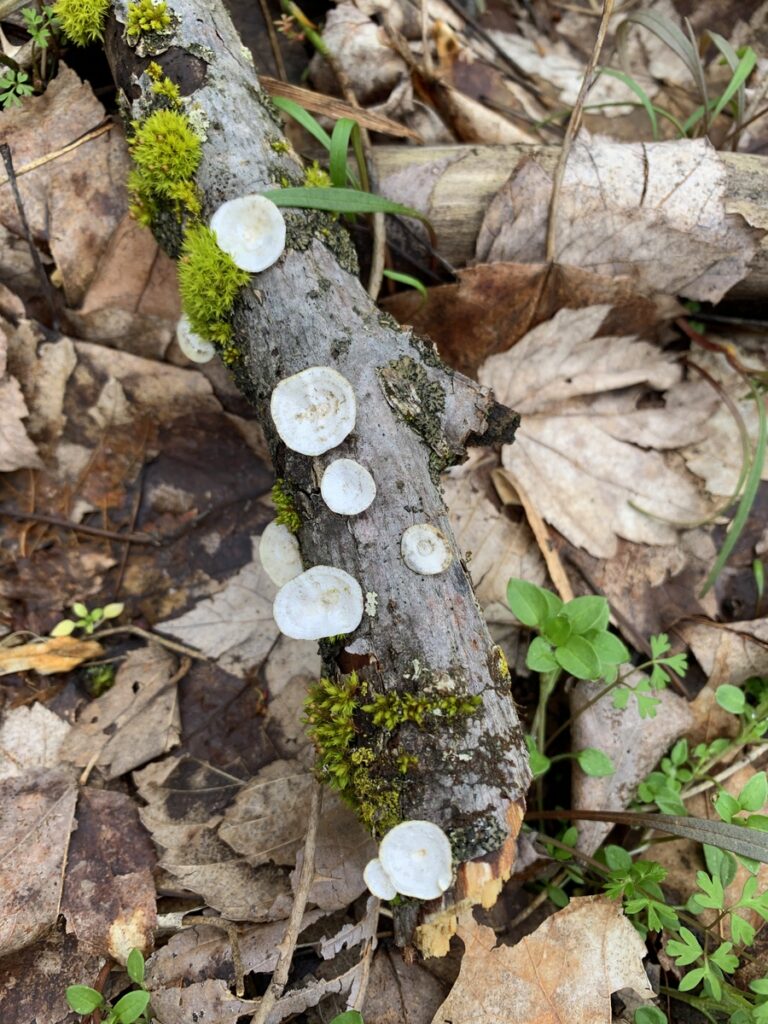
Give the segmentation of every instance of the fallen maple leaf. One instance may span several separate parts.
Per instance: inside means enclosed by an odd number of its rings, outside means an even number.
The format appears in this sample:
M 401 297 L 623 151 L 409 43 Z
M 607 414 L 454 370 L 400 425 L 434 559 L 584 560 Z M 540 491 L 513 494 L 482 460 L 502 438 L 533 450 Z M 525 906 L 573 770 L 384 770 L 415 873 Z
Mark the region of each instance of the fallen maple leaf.
M 646 950 L 643 940 L 617 904 L 599 895 L 572 899 L 569 905 L 548 918 L 533 934 L 525 937 L 515 947 L 497 946 L 493 929 L 477 924 L 469 912 L 461 918 L 458 933 L 465 946 L 460 972 L 452 991 L 433 1018 L 432 1024 L 562 1024 L 566 1021 L 582 1024 L 611 1024 L 611 993 L 629 987 L 645 998 L 653 997 L 642 963 Z

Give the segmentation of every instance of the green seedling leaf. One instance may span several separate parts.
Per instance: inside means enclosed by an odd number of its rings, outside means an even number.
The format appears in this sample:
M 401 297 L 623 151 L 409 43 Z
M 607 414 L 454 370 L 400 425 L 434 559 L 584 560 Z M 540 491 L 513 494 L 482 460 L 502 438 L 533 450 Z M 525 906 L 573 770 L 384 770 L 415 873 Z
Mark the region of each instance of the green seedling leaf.
M 737 687 L 730 684 L 723 684 L 718 686 L 715 694 L 717 703 L 725 710 L 733 714 L 737 715 L 742 713 L 746 706 L 746 699 L 743 691 Z
M 113 1011 L 115 1021 L 119 1024 L 133 1024 L 143 1013 L 149 1003 L 150 997 L 150 993 L 143 991 L 132 991 L 123 996 L 114 1006 Z
M 634 1024 L 668 1024 L 668 1019 L 665 1013 L 655 1006 L 641 1006 L 636 1009 L 634 1015 Z
M 74 614 L 80 618 L 88 619 L 89 614 L 88 609 L 83 603 L 79 602 L 75 602 L 71 607 Z
M 595 679 L 600 673 L 600 663 L 595 650 L 589 642 L 582 636 L 575 635 L 570 637 L 566 644 L 555 649 L 555 657 L 559 665 L 567 672 L 579 679 Z
M 363 214 L 380 212 L 393 214 L 417 219 L 429 227 L 429 220 L 416 210 L 380 196 L 348 188 L 335 188 L 290 187 L 282 189 L 268 190 L 262 194 L 280 207 L 289 208 L 315 209 L 328 212 L 352 214 Z
M 65 619 L 57 623 L 51 631 L 50 634 L 51 637 L 61 637 L 70 636 L 76 627 L 77 625 L 72 619 Z
M 612 77 L 622 82 L 637 96 L 645 110 L 650 122 L 654 141 L 658 141 L 659 137 L 658 121 L 655 108 L 650 98 L 637 81 L 630 75 L 624 72 L 608 68 L 600 68 L 598 73 Z
M 391 270 L 385 269 L 382 274 L 387 278 L 396 282 L 403 284 L 416 290 L 421 294 L 424 299 L 428 299 L 428 292 L 426 286 L 417 278 L 411 275 Z
M 542 627 L 542 633 L 544 637 L 557 647 L 564 645 L 572 634 L 573 630 L 571 623 L 565 614 L 561 613 L 554 617 L 546 620 Z
M 735 943 L 744 946 L 751 946 L 754 941 L 756 934 L 756 929 L 737 913 L 733 912 L 730 916 L 731 934 Z
M 539 751 L 532 736 L 526 736 L 526 744 L 528 749 L 530 769 L 534 778 L 539 777 L 547 772 L 551 765 L 551 760 L 545 755 Z
M 629 651 L 620 639 L 606 630 L 598 630 L 588 633 L 586 638 L 593 646 L 600 660 L 601 664 L 611 666 L 620 665 L 628 661 L 630 657 Z
M 697 871 L 697 883 L 702 892 L 696 894 L 696 901 L 700 906 L 712 909 L 723 909 L 724 903 L 724 893 L 723 886 L 719 878 L 714 878 L 702 871 Z
M 329 1024 L 363 1024 L 363 1018 L 359 1011 L 352 1010 L 344 1012 L 334 1018 Z
M 563 606 L 562 613 L 570 620 L 574 634 L 583 635 L 592 630 L 605 630 L 608 624 L 610 615 L 609 605 L 606 599 L 600 596 L 584 596 L 572 599 Z
M 575 755 L 579 765 L 584 773 L 592 777 L 604 777 L 613 774 L 615 770 L 614 766 L 610 758 L 603 752 L 595 748 L 584 748 Z
M 65 993 L 67 1002 L 72 1010 L 77 1013 L 82 1015 L 89 1014 L 105 1005 L 105 1001 L 103 995 L 95 989 L 82 985 L 72 985 L 67 988 Z
M 331 138 L 325 130 L 310 113 L 293 100 L 283 97 L 272 97 L 272 101 L 276 107 L 297 121 L 300 125 L 329 151 L 331 146 Z
M 768 779 L 765 772 L 763 771 L 755 774 L 751 780 L 743 787 L 738 796 L 738 801 L 740 809 L 748 811 L 758 811 L 763 807 L 768 799 Z
M 707 868 L 711 875 L 720 879 L 723 887 L 727 888 L 735 878 L 737 867 L 734 857 L 725 851 L 708 844 L 704 844 L 703 851 Z
M 102 610 L 104 619 L 111 619 L 119 617 L 124 610 L 124 603 L 120 602 L 107 604 Z
M 549 616 L 549 606 L 543 589 L 522 579 L 513 578 L 508 581 L 507 588 L 507 602 L 510 609 L 522 624 L 531 628 L 541 626 Z
M 731 100 L 743 87 L 757 65 L 757 54 L 751 47 L 747 47 L 736 68 L 730 81 L 714 107 L 713 117 L 718 116 Z
M 526 658 L 526 665 L 533 671 L 540 673 L 547 673 L 552 672 L 558 669 L 558 664 L 555 659 L 551 645 L 542 637 L 535 637 L 529 646 Z
M 716 799 L 714 806 L 718 814 L 724 822 L 730 823 L 734 815 L 738 813 L 741 809 L 739 802 L 727 792 L 721 792 Z
M 126 970 L 131 981 L 138 985 L 142 985 L 144 981 L 145 971 L 145 964 L 143 956 L 138 948 L 133 948 L 129 954 L 126 963 Z
M 344 188 L 347 182 L 348 172 L 347 161 L 351 135 L 356 128 L 359 132 L 357 122 L 349 118 L 340 118 L 335 124 L 331 138 L 329 162 L 329 172 L 332 184 L 336 188 Z
M 570 901 L 569 896 L 562 887 L 548 883 L 546 886 L 546 894 L 550 901 L 559 909 L 566 907 Z
M 665 654 L 672 648 L 667 634 L 661 633 L 650 637 L 651 656 L 653 660 L 657 660 Z
M 632 865 L 632 859 L 629 853 L 622 847 L 615 845 L 607 845 L 602 849 L 607 867 L 613 871 L 617 871 L 630 872 Z

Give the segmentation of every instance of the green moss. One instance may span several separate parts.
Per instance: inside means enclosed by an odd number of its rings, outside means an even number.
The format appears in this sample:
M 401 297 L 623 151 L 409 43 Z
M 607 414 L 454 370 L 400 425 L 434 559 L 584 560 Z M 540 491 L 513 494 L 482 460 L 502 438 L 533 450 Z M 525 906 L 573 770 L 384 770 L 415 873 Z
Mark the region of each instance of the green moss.
M 327 172 L 320 167 L 316 159 L 312 164 L 305 168 L 304 177 L 305 185 L 309 187 L 331 187 L 332 184 L 330 176 Z
M 277 523 L 284 525 L 293 533 L 297 533 L 301 526 L 301 518 L 295 506 L 294 500 L 284 479 L 278 478 L 272 488 L 271 495 L 277 513 L 276 518 Z
M 214 233 L 203 224 L 193 224 L 185 234 L 178 266 L 179 285 L 183 310 L 189 319 L 191 328 L 202 337 L 217 344 L 225 364 L 235 362 L 239 354 L 232 342 L 232 328 L 228 318 L 239 291 L 250 279 L 247 272 L 238 268 L 229 256 L 218 247 Z
M 270 142 L 270 146 L 273 151 L 280 154 L 284 154 L 289 153 L 291 148 L 288 142 L 283 139 L 278 139 Z
M 310 690 L 305 707 L 309 734 L 317 749 L 317 770 L 321 779 L 338 791 L 352 806 L 365 826 L 375 835 L 382 835 L 401 820 L 401 800 L 409 771 L 418 765 L 418 759 L 393 742 L 395 731 L 404 723 L 412 723 L 421 729 L 429 729 L 457 718 L 472 715 L 481 704 L 481 698 L 437 690 L 427 692 L 378 694 L 368 700 L 368 684 L 353 672 L 337 679 L 321 678 Z
M 183 114 L 173 110 L 156 110 L 140 122 L 133 122 L 133 134 L 129 147 L 135 166 L 128 179 L 132 214 L 142 223 L 150 227 L 160 210 L 170 206 L 180 221 L 185 213 L 195 216 L 199 213 L 200 203 L 194 179 L 203 152 L 200 140 L 192 130 Z
M 181 110 L 182 106 L 181 96 L 179 86 L 166 76 L 160 66 L 155 62 L 151 62 L 146 69 L 146 73 L 152 80 L 151 92 L 155 95 L 166 99 L 170 108 L 177 111 Z M 199 132 L 193 133 L 199 137 Z
M 109 0 L 57 0 L 53 8 L 61 28 L 67 38 L 77 45 L 84 46 L 103 38 L 104 24 L 105 18 L 110 5 Z
M 138 0 L 138 2 L 128 2 L 125 34 L 129 42 L 134 42 L 147 32 L 164 32 L 172 25 L 172 17 L 164 0 L 159 0 L 155 3 L 151 0 Z

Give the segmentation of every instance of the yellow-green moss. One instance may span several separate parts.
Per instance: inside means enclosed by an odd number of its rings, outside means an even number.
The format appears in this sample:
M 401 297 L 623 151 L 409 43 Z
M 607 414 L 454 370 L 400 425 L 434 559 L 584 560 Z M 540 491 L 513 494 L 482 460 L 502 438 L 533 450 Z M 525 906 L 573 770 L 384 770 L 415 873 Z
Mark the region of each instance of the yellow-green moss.
M 185 233 L 181 257 L 178 263 L 179 286 L 183 310 L 189 320 L 192 330 L 205 339 L 218 344 L 223 360 L 229 364 L 237 360 L 237 352 L 231 344 L 232 328 L 228 318 L 239 291 L 249 280 L 249 274 L 237 267 L 231 258 L 218 247 L 214 233 L 203 224 L 194 224 Z
M 195 216 L 199 213 L 200 203 L 194 179 L 201 159 L 202 149 L 200 140 L 190 127 L 182 112 L 167 110 L 155 110 L 140 122 L 132 122 L 133 134 L 129 146 L 135 169 L 129 174 L 128 182 L 132 214 L 142 223 L 150 227 L 159 211 L 170 206 L 180 221 L 185 213 Z
M 287 487 L 286 481 L 279 477 L 273 486 L 271 493 L 272 500 L 276 510 L 276 519 L 277 523 L 285 526 L 291 533 L 297 533 L 301 526 L 301 518 L 295 506 L 294 499 Z
M 369 702 L 367 683 L 353 672 L 334 680 L 323 677 L 311 688 L 305 705 L 308 733 L 317 750 L 316 768 L 321 779 L 340 792 L 343 798 L 352 805 L 363 824 L 375 835 L 382 835 L 401 820 L 400 801 L 408 772 L 418 764 L 417 758 L 391 742 L 391 734 L 404 722 L 412 722 L 420 728 L 430 728 L 458 717 L 472 715 L 481 704 L 481 698 L 447 692 L 377 694 Z
M 138 0 L 138 2 L 128 2 L 125 34 L 129 41 L 135 41 L 147 32 L 163 32 L 172 25 L 172 17 L 164 0 L 160 0 L 156 3 L 151 0 Z
M 151 90 L 154 95 L 165 98 L 172 110 L 181 110 L 182 106 L 181 96 L 179 86 L 166 76 L 158 63 L 152 61 L 146 69 L 146 73 L 152 80 Z M 193 133 L 197 136 L 197 132 Z
M 57 0 L 53 7 L 60 26 L 66 37 L 78 46 L 85 46 L 93 42 L 101 40 L 103 36 L 105 18 L 110 5 L 108 0 Z
M 326 188 L 332 185 L 330 175 L 323 169 L 319 165 L 316 159 L 312 164 L 305 168 L 304 175 L 305 185 L 309 187 L 321 187 Z

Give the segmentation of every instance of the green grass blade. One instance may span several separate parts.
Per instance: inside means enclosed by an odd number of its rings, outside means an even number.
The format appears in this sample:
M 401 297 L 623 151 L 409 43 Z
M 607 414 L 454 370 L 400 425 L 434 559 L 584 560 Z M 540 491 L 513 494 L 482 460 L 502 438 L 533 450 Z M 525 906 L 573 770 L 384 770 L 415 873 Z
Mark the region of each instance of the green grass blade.
M 737 95 L 738 112 L 737 116 L 739 123 L 743 120 L 745 97 L 745 83 L 757 64 L 757 57 L 755 51 L 748 46 L 734 71 L 730 81 L 714 107 L 713 118 L 718 116 L 735 95 Z
M 331 147 L 331 137 L 313 116 L 296 102 L 288 98 L 282 97 L 272 97 L 272 101 L 276 107 L 290 116 L 329 151 Z
M 616 37 L 618 46 L 624 60 L 626 53 L 626 39 L 632 24 L 638 25 L 646 29 L 655 35 L 676 54 L 685 65 L 694 79 L 698 82 L 698 69 L 696 65 L 700 64 L 697 51 L 680 28 L 667 18 L 652 11 L 639 11 L 629 15 L 618 27 Z
M 394 281 L 408 286 L 416 290 L 422 295 L 424 299 L 428 299 L 428 293 L 426 288 L 422 281 L 415 277 L 407 274 L 391 270 L 385 269 L 382 274 L 387 278 Z
M 359 124 L 355 123 L 355 127 L 352 132 L 351 140 L 362 184 L 362 189 L 367 192 L 371 190 L 366 160 L 363 145 L 362 134 Z
M 648 116 L 651 126 L 653 137 L 656 142 L 659 138 L 658 121 L 652 101 L 645 91 L 636 80 L 625 72 L 603 67 L 599 69 L 599 74 L 607 75 L 618 80 L 624 84 L 638 97 Z
M 347 185 L 348 169 L 348 153 L 351 135 L 358 124 L 351 118 L 340 118 L 335 124 L 331 138 L 329 162 L 329 172 L 332 184 L 336 188 L 343 188 Z
M 326 188 L 291 187 L 271 190 L 262 193 L 278 206 L 320 210 L 330 212 L 353 214 L 383 212 L 417 219 L 427 224 L 427 217 L 413 209 L 380 196 L 348 188 Z
M 764 464 L 768 439 L 768 420 L 766 416 L 765 401 L 750 381 L 750 389 L 757 408 L 759 421 L 757 442 L 753 459 L 742 496 L 720 552 L 713 567 L 704 584 L 699 596 L 703 597 L 714 584 L 733 550 L 745 526 L 756 497 L 760 483 Z

